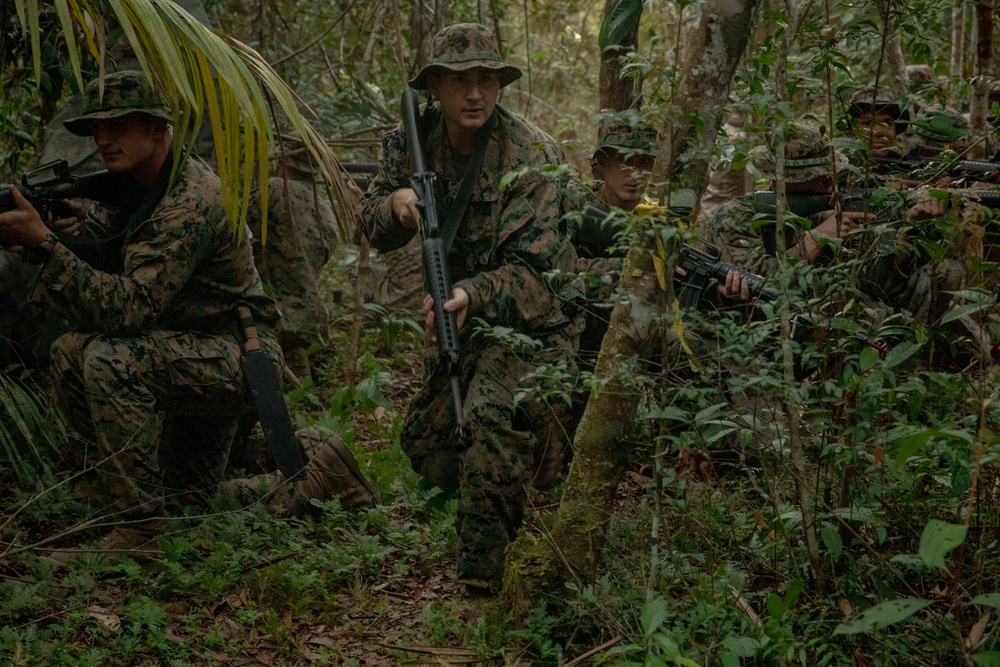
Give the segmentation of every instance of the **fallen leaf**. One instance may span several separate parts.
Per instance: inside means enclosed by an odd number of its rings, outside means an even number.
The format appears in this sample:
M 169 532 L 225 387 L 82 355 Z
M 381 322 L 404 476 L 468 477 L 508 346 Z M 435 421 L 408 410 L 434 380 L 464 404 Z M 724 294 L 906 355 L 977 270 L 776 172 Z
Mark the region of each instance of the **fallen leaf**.
M 968 636 L 965 641 L 966 648 L 970 650 L 977 648 L 982 640 L 986 627 L 991 616 L 991 614 L 988 610 L 971 628 Z
M 88 607 L 88 616 L 95 619 L 111 631 L 117 631 L 121 624 L 119 616 L 113 613 L 108 610 L 96 605 L 92 605 Z

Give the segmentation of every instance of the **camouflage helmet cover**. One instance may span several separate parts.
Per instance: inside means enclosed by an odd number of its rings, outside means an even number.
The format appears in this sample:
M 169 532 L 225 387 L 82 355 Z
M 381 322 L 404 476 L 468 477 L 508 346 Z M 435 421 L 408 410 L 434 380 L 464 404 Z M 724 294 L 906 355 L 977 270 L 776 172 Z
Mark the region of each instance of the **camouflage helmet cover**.
M 432 58 L 407 85 L 418 90 L 427 90 L 427 73 L 442 69 L 458 72 L 462 72 L 478 67 L 497 72 L 502 88 L 523 76 L 521 70 L 515 66 L 503 63 L 495 36 L 484 25 L 471 23 L 450 25 L 438 32 L 432 40 Z
M 896 131 L 898 135 L 905 132 L 910 116 L 908 110 L 901 108 L 898 102 L 894 99 L 883 89 L 864 88 L 855 92 L 850 101 L 848 109 L 849 115 L 855 119 L 867 112 L 875 113 L 884 112 L 889 113 L 896 121 Z
M 105 75 L 103 83 L 103 95 L 100 78 L 93 80 L 85 87 L 83 112 L 78 116 L 64 121 L 64 126 L 72 133 L 78 136 L 92 136 L 94 120 L 119 118 L 132 113 L 143 113 L 168 120 L 172 120 L 172 114 L 160 96 L 152 90 L 143 72 L 136 70 L 126 70 Z
M 626 122 L 618 122 L 606 129 L 599 141 L 594 153 L 594 158 L 602 153 L 612 149 L 624 154 L 632 154 L 655 155 L 657 151 L 657 134 L 655 129 L 643 123 L 633 124 Z
M 844 155 L 838 150 L 831 151 L 829 140 L 818 129 L 808 125 L 798 123 L 791 126 L 787 132 L 785 147 L 785 183 L 804 183 L 820 176 L 832 175 L 835 167 L 839 170 L 846 167 L 847 161 Z M 773 180 L 776 176 L 776 167 L 773 147 L 759 147 L 751 151 L 751 158 L 754 165 L 763 176 Z
M 960 112 L 937 105 L 929 105 L 922 109 L 918 115 L 911 123 L 915 143 L 931 148 L 944 149 L 959 142 L 970 134 L 967 120 Z

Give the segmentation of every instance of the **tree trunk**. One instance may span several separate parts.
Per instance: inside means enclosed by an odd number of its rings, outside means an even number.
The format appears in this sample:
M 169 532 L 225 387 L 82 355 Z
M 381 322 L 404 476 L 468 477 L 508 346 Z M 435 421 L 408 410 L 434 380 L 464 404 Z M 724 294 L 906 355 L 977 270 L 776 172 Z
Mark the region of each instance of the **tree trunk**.
M 992 39 L 994 12 L 994 0 L 980 0 L 976 8 L 976 57 L 970 109 L 970 125 L 975 135 L 984 136 L 987 130 L 987 117 L 989 113 L 989 96 L 992 77 Z M 969 158 L 976 160 L 987 159 L 985 142 L 980 141 L 969 150 Z
M 640 360 L 659 347 L 661 311 L 655 304 L 662 299 L 651 251 L 637 242 L 648 237 L 640 231 L 626 259 L 622 275 L 622 289 L 629 297 L 615 306 L 595 370 L 596 377 L 609 379 L 605 387 L 593 393 L 576 433 L 573 464 L 564 487 L 562 500 L 549 538 L 540 542 L 529 536 L 521 536 L 509 550 L 504 589 L 511 607 L 516 613 L 532 608 L 539 598 L 558 590 L 567 579 L 588 582 L 596 575 L 611 503 L 622 473 L 626 454 L 620 449 L 635 420 L 639 396 L 616 369 L 622 359 Z M 728 86 L 751 32 L 753 14 L 758 0 L 736 2 L 709 0 L 703 8 L 700 25 L 687 40 L 689 50 L 671 108 L 663 116 L 681 120 L 663 129 L 653 178 L 668 194 L 672 183 L 694 190 L 696 202 L 704 188 L 711 151 L 719 129 Z M 670 258 L 664 270 L 666 276 L 673 276 L 673 262 Z
M 628 108 L 637 91 L 637 80 L 632 77 L 622 78 L 622 57 L 637 46 L 637 39 L 639 23 L 636 21 L 631 31 L 616 45 L 610 45 L 606 47 L 601 55 L 600 84 L 600 108 L 621 111 Z M 605 0 L 604 16 L 607 17 L 614 7 L 618 4 L 618 0 Z
M 961 80 L 964 76 L 965 26 L 964 4 L 962 0 L 952 0 L 951 22 L 952 20 L 951 35 L 950 76 L 952 80 L 948 85 L 948 93 L 947 98 L 950 106 L 955 106 L 960 97 L 961 91 Z

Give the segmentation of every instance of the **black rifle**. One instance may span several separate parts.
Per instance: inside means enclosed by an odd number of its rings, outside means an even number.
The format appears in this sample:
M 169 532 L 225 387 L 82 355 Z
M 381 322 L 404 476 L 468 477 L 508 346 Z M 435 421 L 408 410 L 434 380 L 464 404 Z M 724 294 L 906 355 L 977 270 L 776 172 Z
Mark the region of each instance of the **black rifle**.
M 777 299 L 778 293 L 765 286 L 765 279 L 752 273 L 745 268 L 720 260 L 721 253 L 718 247 L 707 243 L 708 252 L 702 251 L 684 242 L 680 249 L 677 265 L 685 270 L 686 276 L 676 276 L 674 280 L 682 285 L 677 298 L 681 308 L 692 309 L 697 307 L 700 297 L 713 278 L 721 283 L 725 283 L 730 272 L 735 272 L 743 280 L 747 282 L 750 294 L 765 301 L 773 301 Z
M 22 177 L 20 185 L 15 186 L 48 224 L 51 219 L 71 213 L 63 203 L 64 199 L 86 199 L 116 206 L 127 207 L 129 202 L 134 200 L 138 185 L 124 174 L 113 174 L 105 170 L 79 175 L 71 174 L 66 160 L 57 160 L 40 166 L 25 173 Z M 51 230 L 59 240 L 75 254 L 97 270 L 112 272 L 120 269 L 120 235 L 107 238 L 84 237 L 67 234 L 49 225 Z M 17 208 L 7 185 L 0 185 L 0 214 Z
M 958 159 L 952 160 L 942 157 L 873 157 L 873 162 L 880 172 L 910 174 L 914 172 L 923 172 L 931 177 L 946 176 L 957 177 L 966 176 L 982 181 L 995 183 L 1000 181 L 1000 163 L 987 161 Z
M 687 310 L 697 308 L 700 297 L 712 278 L 720 282 L 725 282 L 730 272 L 736 272 L 742 280 L 747 281 L 751 295 L 769 301 L 777 299 L 777 293 L 764 285 L 764 279 L 739 266 L 721 261 L 721 252 L 715 245 L 705 243 L 709 251 L 702 251 L 687 243 L 682 243 L 680 250 L 677 265 L 685 270 L 686 276 L 675 276 L 675 285 L 677 289 L 679 305 Z M 610 221 L 608 213 L 587 202 L 584 207 L 581 234 L 586 233 L 591 235 L 580 239 L 580 244 L 591 244 L 591 249 L 597 254 L 608 255 L 606 248 L 614 243 L 614 239 L 625 227 L 624 223 Z
M 417 206 L 420 213 L 420 233 L 422 241 L 422 264 L 425 288 L 433 300 L 434 319 L 439 357 L 445 364 L 449 373 L 458 434 L 464 438 L 469 436 L 464 422 L 462 390 L 460 384 L 459 359 L 460 355 L 459 332 L 456 314 L 444 311 L 443 305 L 453 294 L 445 241 L 441 236 L 436 207 L 434 185 L 436 174 L 427 168 L 418 127 L 419 106 L 416 91 L 407 87 L 401 99 L 401 114 L 413 171 L 411 186 L 418 198 Z
M 113 203 L 122 199 L 123 187 L 129 187 L 129 183 L 124 176 L 113 174 L 105 170 L 77 176 L 70 173 L 67 161 L 57 160 L 40 166 L 25 173 L 22 177 L 21 185 L 16 186 L 20 192 L 39 212 L 44 219 L 51 214 L 58 214 L 66 210 L 61 200 L 76 198 L 89 199 L 106 203 Z M 0 185 L 0 214 L 17 208 L 10 193 L 8 185 Z

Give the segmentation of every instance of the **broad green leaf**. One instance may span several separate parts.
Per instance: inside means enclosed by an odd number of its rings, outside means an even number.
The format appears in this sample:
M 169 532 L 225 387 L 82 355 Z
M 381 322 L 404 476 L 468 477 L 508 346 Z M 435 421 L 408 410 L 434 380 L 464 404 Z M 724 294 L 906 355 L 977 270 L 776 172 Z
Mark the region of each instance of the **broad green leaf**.
M 659 419 L 675 421 L 685 423 L 689 420 L 689 413 L 675 406 L 665 406 L 656 408 L 642 414 L 640 418 L 650 420 Z
M 603 51 L 610 46 L 620 45 L 630 33 L 635 30 L 640 18 L 643 7 L 643 0 L 618 0 L 614 7 L 609 11 L 601 26 L 599 37 L 599 48 Z
M 989 593 L 980 595 L 973 598 L 972 603 L 975 604 L 992 607 L 1000 610 L 1000 593 Z
M 973 656 L 973 663 L 982 667 L 1000 667 L 1000 652 L 992 651 L 984 651 L 978 653 Z
M 909 598 L 904 598 L 880 603 L 868 609 L 856 619 L 848 623 L 838 625 L 833 632 L 833 636 L 855 634 L 877 630 L 904 620 L 933 603 L 929 600 Z
M 969 304 L 962 304 L 956 305 L 946 312 L 941 318 L 940 323 L 943 324 L 956 320 L 964 316 L 973 314 L 984 310 L 992 306 L 988 303 L 971 303 Z
M 666 619 L 668 615 L 668 605 L 666 600 L 660 596 L 646 602 L 643 607 L 640 614 L 640 621 L 645 637 L 651 637 L 660 627 Z
M 859 357 L 859 364 L 861 372 L 864 372 L 872 368 L 878 362 L 879 354 L 875 348 L 867 346 L 861 350 Z
M 971 444 L 974 440 L 973 436 L 967 432 L 955 430 L 932 430 L 923 431 L 909 435 L 898 440 L 898 445 L 895 464 L 900 467 L 932 438 L 941 438 L 961 440 Z
M 944 558 L 946 554 L 963 543 L 968 529 L 967 524 L 952 524 L 932 518 L 927 524 L 922 534 L 918 553 L 927 566 L 933 568 L 943 568 L 945 564 Z
M 730 637 L 723 638 L 722 645 L 728 653 L 735 657 L 749 658 L 754 656 L 761 647 L 760 642 L 753 638 L 744 636 Z
M 904 341 L 891 347 L 885 358 L 883 366 L 886 369 L 891 369 L 905 361 L 921 348 L 919 344 L 907 341 Z
M 835 561 L 839 559 L 843 551 L 843 541 L 839 533 L 834 526 L 828 524 L 824 524 L 821 529 L 821 538 L 831 558 Z
M 730 652 L 724 652 L 719 655 L 719 657 L 722 667 L 740 667 L 740 662 L 739 658 L 734 654 Z

